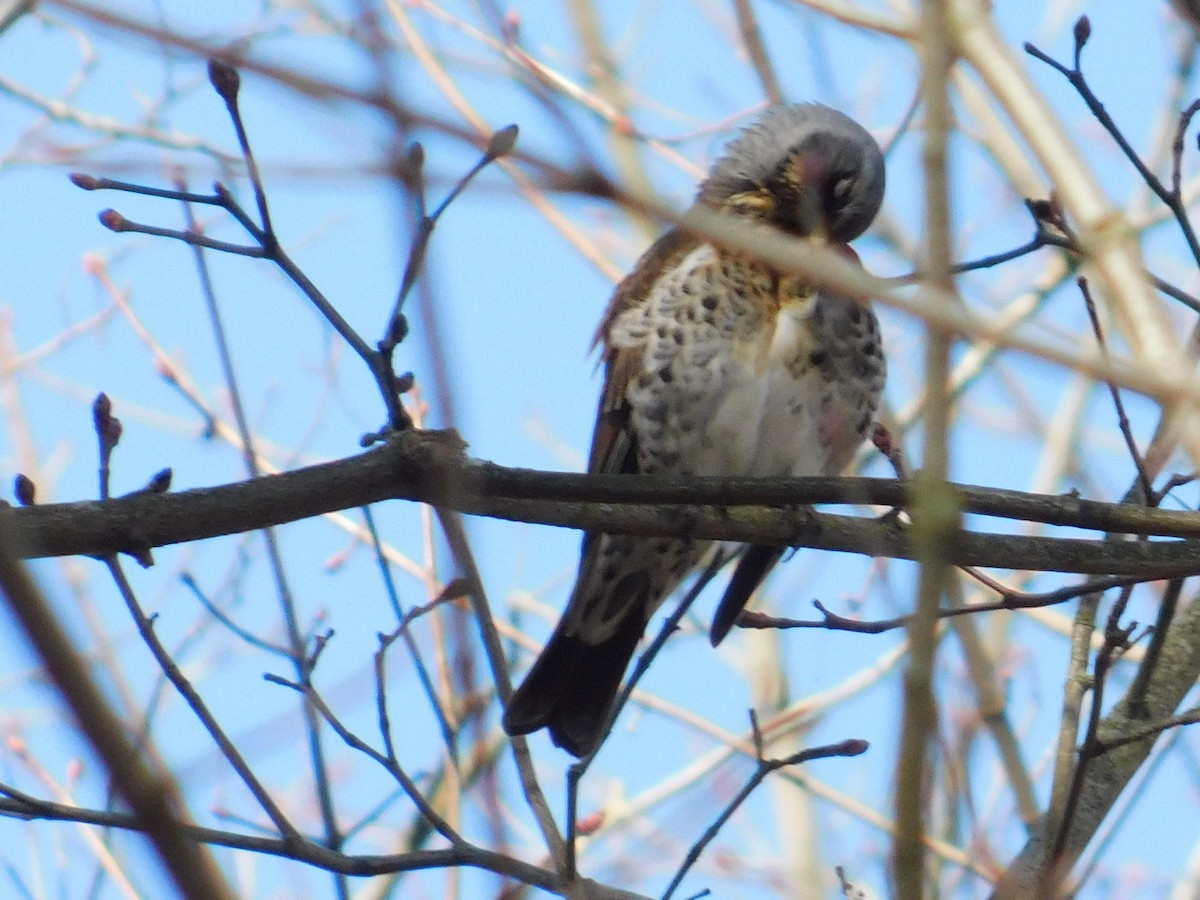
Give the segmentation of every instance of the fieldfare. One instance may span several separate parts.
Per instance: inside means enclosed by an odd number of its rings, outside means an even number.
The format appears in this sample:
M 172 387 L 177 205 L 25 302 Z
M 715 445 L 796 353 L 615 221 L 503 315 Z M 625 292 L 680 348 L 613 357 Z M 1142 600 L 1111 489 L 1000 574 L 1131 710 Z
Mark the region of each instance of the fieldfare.
M 872 428 L 886 375 L 877 320 L 868 305 L 775 270 L 749 254 L 724 249 L 677 228 L 656 241 L 618 286 L 596 334 L 606 373 L 588 466 L 589 472 L 777 476 L 840 474 Z M 554 743 L 579 757 L 590 753 L 599 741 L 626 668 L 651 616 L 713 545 L 707 540 L 584 534 L 577 580 L 557 627 L 505 710 L 502 726 L 512 736 L 548 728 Z M 857 263 L 847 243 L 862 234 L 880 210 L 885 184 L 884 160 L 877 144 L 866 130 L 842 113 L 820 104 L 774 106 L 732 142 L 699 187 L 695 204 L 838 249 Z M 743 552 L 713 621 L 710 637 L 715 646 L 726 634 L 758 585 L 782 554 L 783 548 L 750 545 Z

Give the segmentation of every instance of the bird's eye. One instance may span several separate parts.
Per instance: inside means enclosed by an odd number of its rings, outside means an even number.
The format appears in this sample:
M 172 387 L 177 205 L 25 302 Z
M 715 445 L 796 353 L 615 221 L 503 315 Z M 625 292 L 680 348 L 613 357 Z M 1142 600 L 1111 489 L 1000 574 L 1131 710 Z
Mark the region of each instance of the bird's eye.
M 832 210 L 843 210 L 850 202 L 855 180 L 852 175 L 843 174 L 835 177 L 830 188 L 830 197 Z

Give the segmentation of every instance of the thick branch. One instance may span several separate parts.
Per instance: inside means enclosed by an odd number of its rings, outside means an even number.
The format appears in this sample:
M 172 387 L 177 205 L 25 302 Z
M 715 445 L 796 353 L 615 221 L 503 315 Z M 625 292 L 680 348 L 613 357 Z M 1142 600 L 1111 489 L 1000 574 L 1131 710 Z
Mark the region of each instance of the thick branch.
M 1090 761 L 1063 849 L 1065 871 L 1078 859 L 1133 776 L 1146 760 L 1159 735 L 1156 731 L 1135 742 L 1122 744 L 1120 739 L 1128 734 L 1140 732 L 1145 724 L 1171 716 L 1200 675 L 1200 603 L 1193 601 L 1180 614 L 1163 644 L 1161 655 L 1144 693 L 1138 692 L 1133 703 L 1128 693 L 1112 710 L 1101 725 L 1098 734 L 1101 741 L 1119 746 Z M 1043 821 L 1032 833 L 1028 842 L 1001 879 L 993 896 L 999 900 L 1037 896 L 1052 836 Z
M 24 558 L 144 551 L 156 547 L 248 531 L 390 499 L 418 501 L 469 514 L 565 527 L 643 535 L 680 535 L 832 550 L 884 557 L 914 558 L 906 528 L 891 518 L 877 519 L 813 512 L 803 505 L 814 503 L 872 504 L 905 507 L 909 501 L 907 486 L 891 480 L 854 478 L 753 479 L 747 478 L 662 479 L 649 476 L 593 476 L 514 469 L 472 461 L 462 453 L 463 444 L 453 432 L 408 432 L 358 456 L 253 480 L 171 494 L 141 494 L 109 500 L 35 506 L 5 511 L 19 529 L 19 551 Z M 1200 572 L 1200 543 L 1189 541 L 1119 542 L 967 532 L 961 533 L 948 550 L 950 563 L 998 568 L 1161 577 Z M 1200 514 L 1126 507 L 1079 499 L 957 486 L 964 512 L 1114 532 L 1172 537 L 1200 537 Z

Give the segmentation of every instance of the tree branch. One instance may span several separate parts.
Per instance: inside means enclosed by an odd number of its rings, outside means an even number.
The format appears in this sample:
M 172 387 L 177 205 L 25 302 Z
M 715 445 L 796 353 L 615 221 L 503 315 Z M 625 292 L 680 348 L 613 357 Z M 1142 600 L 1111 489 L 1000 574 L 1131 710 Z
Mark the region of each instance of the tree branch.
M 811 511 L 807 503 L 870 504 L 901 508 L 910 505 L 909 486 L 892 480 L 856 478 L 680 478 L 580 475 L 509 468 L 471 460 L 462 453 L 463 443 L 454 432 L 411 432 L 360 455 L 248 481 L 169 494 L 137 494 L 109 500 L 31 506 L 3 512 L 19 531 L 18 554 L 24 558 L 127 552 L 138 556 L 155 547 L 239 533 L 390 499 L 428 503 L 467 514 L 580 529 L 650 536 L 676 535 L 813 548 L 893 558 L 915 558 L 907 529 L 893 517 L 877 519 Z M 1200 541 L 1107 541 L 964 531 L 947 547 L 948 561 L 958 565 L 1094 574 L 1168 577 L 1200 572 Z M 964 512 L 1109 532 L 1166 537 L 1200 538 L 1200 514 L 1174 510 L 1137 509 L 1070 496 L 1052 496 L 954 485 Z

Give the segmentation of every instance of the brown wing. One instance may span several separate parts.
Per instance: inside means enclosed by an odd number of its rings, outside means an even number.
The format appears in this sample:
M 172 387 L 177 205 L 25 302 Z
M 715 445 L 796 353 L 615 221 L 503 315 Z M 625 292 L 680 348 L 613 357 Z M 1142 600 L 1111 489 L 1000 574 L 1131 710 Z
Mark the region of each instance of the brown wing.
M 626 393 L 630 380 L 640 367 L 641 348 L 612 348 L 608 342 L 609 332 L 614 322 L 623 312 L 644 302 L 648 293 L 662 273 L 679 262 L 696 247 L 696 238 L 677 229 L 672 229 L 659 238 L 643 255 L 628 276 L 619 283 L 597 329 L 592 346 L 602 348 L 601 360 L 605 367 L 604 387 L 601 395 L 588 466 L 589 473 L 615 473 L 632 474 L 638 472 L 636 439 L 628 427 L 629 410 Z
M 598 560 L 607 537 L 592 531 L 583 537 L 579 575 L 567 608 L 549 641 L 507 706 L 502 723 L 509 734 L 525 734 L 547 726 L 555 743 L 579 757 L 590 752 L 599 740 L 623 676 L 649 616 L 645 571 L 638 570 L 617 585 L 601 584 Z M 641 366 L 641 347 L 615 348 L 609 344 L 609 332 L 620 314 L 643 303 L 662 272 L 677 263 L 697 245 L 694 239 L 671 230 L 647 250 L 628 277 L 619 284 L 597 330 L 594 346 L 601 346 L 605 375 L 588 467 L 592 473 L 637 473 L 637 441 L 629 426 L 630 412 L 625 390 Z M 600 601 L 601 627 L 607 621 L 616 623 L 609 633 L 597 638 L 594 628 L 581 628 L 580 618 L 586 616 L 590 603 Z

